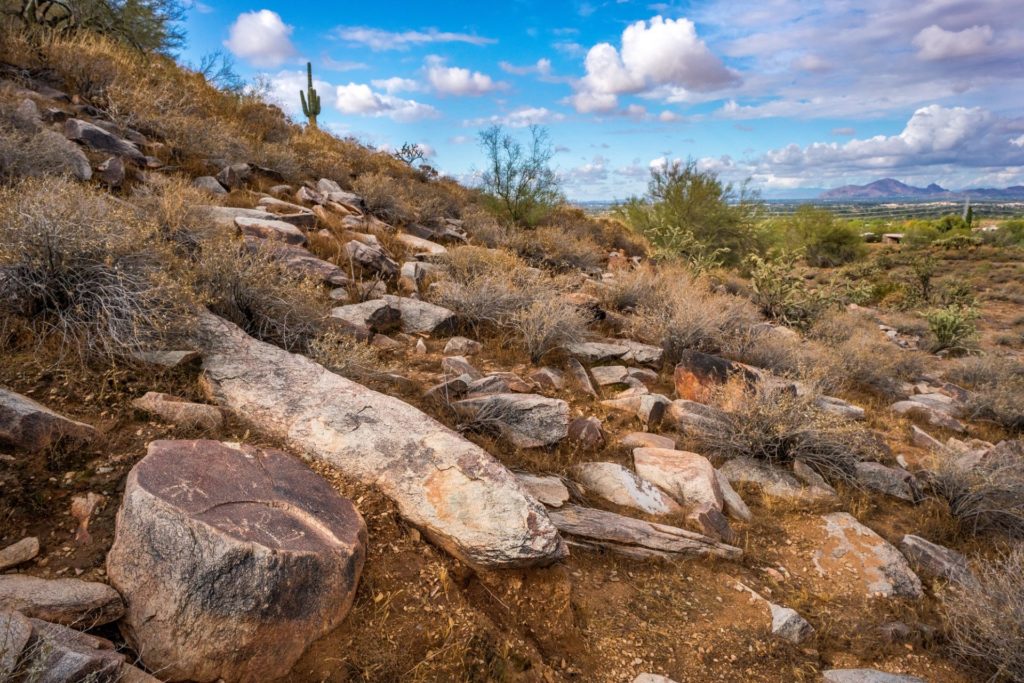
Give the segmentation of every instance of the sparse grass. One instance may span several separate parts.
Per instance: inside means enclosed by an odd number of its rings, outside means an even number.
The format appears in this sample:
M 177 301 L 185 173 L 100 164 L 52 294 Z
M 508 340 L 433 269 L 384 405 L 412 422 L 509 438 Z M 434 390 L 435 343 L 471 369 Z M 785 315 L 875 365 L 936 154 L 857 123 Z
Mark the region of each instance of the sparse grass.
M 1024 432 L 1024 363 L 1013 359 L 990 356 L 964 358 L 958 366 L 948 371 L 947 376 L 951 381 L 964 385 L 972 391 L 967 403 L 970 415 L 976 419 L 989 420 L 1013 432 Z
M 358 380 L 373 372 L 380 370 L 384 365 L 379 350 L 350 336 L 342 335 L 333 330 L 325 330 L 309 343 L 307 353 L 311 358 L 331 371 L 354 380 Z
M 1024 548 L 1018 547 L 994 559 L 975 563 L 974 572 L 977 581 L 949 586 L 944 596 L 944 615 L 949 646 L 954 654 L 961 657 L 987 675 L 989 681 L 1024 681 L 1024 650 L 1020 647 L 1024 634 Z
M 976 464 L 965 464 L 953 458 L 942 458 L 930 479 L 932 490 L 948 502 L 950 511 L 963 531 L 974 534 L 994 532 L 1003 534 L 1016 539 L 1024 538 L 1024 456 L 1010 448 L 993 453 L 989 453 Z
M 564 345 L 583 341 L 587 333 L 587 316 L 581 309 L 557 296 L 549 298 L 545 297 L 535 301 L 527 308 L 520 309 L 513 317 L 511 325 L 514 330 L 518 343 L 529 356 L 532 362 L 537 363 L 548 353 Z
M 799 459 L 830 481 L 852 481 L 856 462 L 874 458 L 880 454 L 877 440 L 861 425 L 821 410 L 814 404 L 814 395 L 796 396 L 780 390 L 748 390 L 741 381 L 732 380 L 715 393 L 715 403 L 726 412 L 722 420 L 707 422 L 695 430 L 695 439 L 701 452 L 726 460 L 738 457 L 746 457 L 764 461 L 774 466 L 786 466 Z
M 172 249 L 155 224 L 141 220 L 132 210 L 70 180 L 29 180 L 0 192 L 0 291 L 0 327 L 20 321 L 29 327 L 39 342 L 55 336 L 66 350 L 84 356 L 109 358 L 124 357 L 188 331 L 193 298 Z
M 590 273 L 600 272 L 606 258 L 606 252 L 586 234 L 571 236 L 566 234 L 561 228 L 554 226 L 547 226 L 529 230 L 523 230 L 514 232 L 508 245 L 532 266 L 544 267 L 561 272 L 578 270 Z

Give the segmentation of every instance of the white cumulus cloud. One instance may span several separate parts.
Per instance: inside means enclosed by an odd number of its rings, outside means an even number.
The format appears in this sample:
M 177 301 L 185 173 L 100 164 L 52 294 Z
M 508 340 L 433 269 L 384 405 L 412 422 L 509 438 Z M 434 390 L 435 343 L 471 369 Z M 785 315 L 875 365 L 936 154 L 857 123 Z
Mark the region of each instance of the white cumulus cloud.
M 447 66 L 442 57 L 432 56 L 427 59 L 425 72 L 428 81 L 436 92 L 443 95 L 470 96 L 477 96 L 505 88 L 504 83 L 494 81 L 491 77 L 478 71 L 471 71 L 465 68 Z
M 396 32 L 367 27 L 338 27 L 333 33 L 348 43 L 365 46 L 375 51 L 396 50 L 406 50 L 414 46 L 433 43 L 441 43 L 460 42 L 479 46 L 496 43 L 495 39 L 463 33 L 440 31 L 434 28 Z
M 400 92 L 415 92 L 422 89 L 420 83 L 412 79 L 397 77 L 393 77 L 386 79 L 371 80 L 372 87 L 383 90 L 389 94 L 394 94 Z
M 522 107 L 506 114 L 466 120 L 462 124 L 468 127 L 495 124 L 506 125 L 515 128 L 521 128 L 533 125 L 541 125 L 565 120 L 565 116 L 561 113 L 552 111 L 545 107 Z
M 914 46 L 918 48 L 917 56 L 924 60 L 932 61 L 976 55 L 985 51 L 993 37 L 993 29 L 988 25 L 977 25 L 958 31 L 948 31 L 936 25 L 931 25 L 919 31 L 912 41 Z
M 571 100 L 579 112 L 608 111 L 616 107 L 618 95 L 640 93 L 659 87 L 672 87 L 701 92 L 714 91 L 736 83 L 739 78 L 723 64 L 697 35 L 694 23 L 686 18 L 672 20 L 657 16 L 648 21 L 639 21 L 629 26 L 623 31 L 620 50 L 608 43 L 597 44 L 588 51 L 585 61 L 586 75 L 579 81 L 576 93 Z
M 390 94 L 374 92 L 368 84 L 350 83 L 336 88 L 336 107 L 341 113 L 375 117 L 387 117 L 397 121 L 406 122 L 437 117 L 440 113 L 432 106 L 409 99 L 403 99 Z
M 294 28 L 284 23 L 279 14 L 270 10 L 264 9 L 240 14 L 229 29 L 229 38 L 223 43 L 234 55 L 247 61 L 258 67 L 274 67 L 279 66 L 298 54 L 290 38 Z

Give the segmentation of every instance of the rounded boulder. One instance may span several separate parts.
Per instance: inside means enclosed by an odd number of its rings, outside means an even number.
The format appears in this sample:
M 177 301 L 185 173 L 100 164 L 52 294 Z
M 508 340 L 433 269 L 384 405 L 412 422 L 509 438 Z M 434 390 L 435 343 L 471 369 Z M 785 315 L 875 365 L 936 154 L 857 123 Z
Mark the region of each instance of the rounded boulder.
M 146 455 L 129 474 L 107 565 L 109 579 L 125 599 L 126 611 L 120 629 L 147 667 L 168 680 L 223 681 L 264 681 L 286 676 L 311 642 L 337 627 L 350 609 L 365 558 L 366 526 L 357 509 L 300 461 L 280 451 L 208 440 L 152 442 Z

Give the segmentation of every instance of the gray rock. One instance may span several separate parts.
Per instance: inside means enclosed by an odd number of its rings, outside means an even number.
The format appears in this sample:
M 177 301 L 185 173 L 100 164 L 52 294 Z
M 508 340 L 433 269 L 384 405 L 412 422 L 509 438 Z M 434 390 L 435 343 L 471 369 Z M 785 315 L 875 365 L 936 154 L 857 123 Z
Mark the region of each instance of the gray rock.
M 353 262 L 361 268 L 377 273 L 385 277 L 393 277 L 399 273 L 399 265 L 379 246 L 366 244 L 357 240 L 351 240 L 343 245 L 344 258 Z
M 914 446 L 927 449 L 940 454 L 944 449 L 944 445 L 926 432 L 915 425 L 911 425 L 911 441 Z
M 213 431 L 217 429 L 223 424 L 223 416 L 219 408 L 215 406 L 195 403 L 187 401 L 181 398 L 158 392 L 148 392 L 143 396 L 133 400 L 132 405 L 138 409 L 158 416 L 168 422 L 184 427 Z
M 914 419 L 922 420 L 930 425 L 947 429 L 958 433 L 966 431 L 964 425 L 954 417 L 945 412 L 938 410 L 926 404 L 910 400 L 896 402 L 890 406 L 890 410 L 898 415 Z
M 676 443 L 674 439 L 664 436 L 653 434 L 646 432 L 631 432 L 622 438 L 621 443 L 624 447 L 631 449 L 646 447 L 653 448 L 675 449 Z
M 645 428 L 657 427 L 662 422 L 666 408 L 670 405 L 670 401 L 665 397 L 659 394 L 651 394 L 643 393 L 600 401 L 602 405 L 614 410 L 630 413 L 636 416 Z
M 445 346 L 443 351 L 445 355 L 464 356 L 469 356 L 477 354 L 481 351 L 482 346 L 479 342 L 463 337 L 457 336 L 449 339 Z
M 98 126 L 77 118 L 69 118 L 64 125 L 64 133 L 65 137 L 83 144 L 93 150 L 127 158 L 139 166 L 144 166 L 146 162 L 145 157 L 134 144 L 109 132 Z
M 675 500 L 684 505 L 706 504 L 718 511 L 723 510 L 724 502 L 716 471 L 707 458 L 693 452 L 653 448 L 638 448 L 633 451 L 635 470 L 639 476 L 659 487 Z
M 32 683 L 67 683 L 73 681 L 109 681 L 118 680 L 119 673 L 124 663 L 124 655 L 115 651 L 113 643 L 103 638 L 90 635 L 59 625 L 31 618 L 32 635 L 28 647 L 29 660 L 24 667 L 39 674 L 31 677 Z
M 101 182 L 110 187 L 120 187 L 124 182 L 126 175 L 125 165 L 120 156 L 112 156 L 107 159 L 97 166 L 97 179 Z
M 565 373 L 568 386 L 577 390 L 593 398 L 597 398 L 597 392 L 592 383 L 585 367 L 575 358 L 570 358 L 566 361 L 565 368 Z
M 772 619 L 771 629 L 773 634 L 795 644 L 802 643 L 814 634 L 814 628 L 797 612 L 791 608 L 781 606 L 773 603 L 769 603 Z
M 860 421 L 865 419 L 866 413 L 864 409 L 840 398 L 821 395 L 815 400 L 815 404 L 823 411 L 838 415 L 847 419 Z
M 923 679 L 915 676 L 899 674 L 893 674 L 871 669 L 834 669 L 823 672 L 824 680 L 830 683 L 928 683 Z
M 558 508 L 570 500 L 570 494 L 568 489 L 559 477 L 551 475 L 536 475 L 525 473 L 516 473 L 516 477 L 528 493 L 547 507 Z
M 401 314 L 401 330 L 408 334 L 424 333 L 433 334 L 440 334 L 451 330 L 455 323 L 455 313 L 445 308 L 420 300 L 388 295 L 382 298 L 332 309 L 331 315 L 355 323 L 364 324 L 368 317 L 384 306 L 390 306 L 398 309 Z
M 471 381 L 467 388 L 466 396 L 473 396 L 500 393 L 508 393 L 510 390 L 507 382 L 502 377 L 491 375 L 478 378 Z M 468 378 L 472 375 L 461 375 Z
M 90 161 L 81 148 L 60 134 L 55 131 L 46 129 L 37 134 L 35 139 L 41 147 L 56 151 L 59 155 L 59 167 L 52 169 L 57 172 L 67 172 L 80 181 L 89 181 L 92 177 L 93 173 Z
M 395 240 L 410 250 L 417 256 L 438 256 L 447 253 L 447 248 L 435 242 L 405 233 L 399 233 L 395 235 Z
M 912 535 L 905 535 L 900 543 L 900 549 L 903 553 L 925 576 L 942 579 L 951 582 L 966 584 L 971 583 L 974 579 L 965 556 L 954 550 L 928 541 L 918 536 Z
M 200 357 L 198 352 L 191 350 L 171 350 L 169 351 L 149 351 L 136 353 L 133 357 L 141 362 L 170 369 L 180 368 L 198 362 Z
M 19 662 L 31 638 L 32 632 L 31 621 L 19 612 L 7 611 L 0 611 L 0 681 L 16 681 L 15 675 L 19 667 Z
M 734 489 L 725 475 L 716 470 L 716 478 L 722 493 L 724 510 L 729 516 L 742 521 L 750 521 L 752 518 L 752 514 L 749 508 L 738 493 Z
M 214 195 L 222 195 L 227 194 L 227 191 L 214 176 L 201 176 L 194 179 L 192 183 L 193 186 Z
M 441 366 L 446 375 L 453 375 L 457 376 L 466 375 L 475 380 L 480 380 L 483 376 L 464 356 L 445 356 L 441 361 Z M 494 378 L 500 382 L 502 378 Z
M 0 387 L 0 445 L 6 445 L 32 452 L 38 452 L 61 442 L 79 443 L 90 441 L 96 437 L 96 430 L 89 425 L 75 421 L 57 413 L 29 398 Z
M 894 547 L 873 531 L 860 523 L 850 513 L 838 512 L 822 516 L 825 540 L 814 554 L 814 562 L 819 572 L 826 576 L 854 576 L 867 596 L 919 598 L 923 595 L 920 580 L 910 568 L 904 556 Z
M 206 440 L 151 442 L 146 456 L 128 474 L 113 545 L 107 557 L 107 575 L 128 604 L 120 629 L 147 667 L 172 680 L 272 680 L 286 675 L 311 642 L 340 625 L 352 604 L 365 558 L 366 527 L 355 506 L 299 460 L 283 452 Z
M 567 353 L 583 362 L 591 365 L 597 363 L 612 361 L 633 362 L 644 365 L 653 365 L 660 362 L 663 352 L 661 348 L 629 340 L 609 340 L 601 342 L 583 342 L 566 345 L 565 349 Z
M 38 555 L 40 547 L 38 538 L 34 537 L 27 537 L 15 543 L 8 546 L 0 551 L 0 572 L 33 559 Z
M 835 498 L 835 491 L 812 486 L 804 486 L 790 473 L 749 458 L 733 458 L 722 465 L 718 470 L 733 484 L 741 483 L 757 485 L 766 496 L 783 499 L 810 502 Z
M 666 420 L 682 432 L 690 431 L 713 427 L 717 423 L 728 419 L 724 412 L 716 408 L 694 401 L 683 399 L 677 399 L 668 406 L 666 413 Z
M 512 474 L 485 451 L 408 404 L 334 374 L 309 359 L 252 339 L 237 327 L 210 314 L 200 314 L 198 344 L 204 355 L 204 385 L 211 396 L 255 427 L 312 458 L 324 461 L 355 480 L 375 487 L 394 500 L 402 517 L 424 531 L 435 543 L 476 567 L 510 567 L 549 564 L 565 555 L 565 547 L 541 505 L 528 496 Z
M 246 163 L 237 163 L 226 166 L 217 174 L 216 179 L 224 186 L 230 189 L 234 189 L 242 186 L 252 176 L 252 167 Z
M 542 389 L 550 391 L 557 391 L 562 389 L 565 383 L 563 374 L 554 368 L 546 367 L 542 367 L 530 373 L 528 379 L 533 382 Z
M 0 574 L 0 610 L 18 611 L 26 616 L 61 624 L 90 628 L 117 620 L 124 613 L 124 604 L 116 591 L 106 584 L 69 578 L 59 579 L 45 579 L 23 574 Z
M 641 673 L 634 678 L 631 683 L 676 683 L 674 680 L 662 675 L 650 673 Z
M 856 478 L 859 483 L 869 489 L 911 502 L 916 502 L 919 497 L 919 489 L 914 476 L 905 470 L 888 467 L 880 463 L 864 461 L 856 463 Z
M 617 505 L 636 509 L 649 514 L 659 515 L 682 512 L 682 508 L 669 496 L 652 483 L 641 478 L 626 468 L 616 463 L 606 462 L 587 462 L 574 466 L 571 471 L 574 478 L 589 492 Z
M 806 486 L 823 490 L 834 495 L 836 494 L 835 489 L 815 470 L 801 460 L 795 460 L 792 464 L 792 469 L 794 476 Z
M 628 377 L 628 371 L 626 367 L 621 365 L 604 365 L 592 367 L 590 372 L 593 377 L 596 384 L 602 387 L 611 385 L 624 383 Z
M 287 244 L 303 246 L 307 241 L 306 236 L 300 229 L 289 223 L 280 220 L 237 216 L 234 221 L 239 233 L 245 236 L 262 239 L 282 241 Z
M 466 395 L 473 380 L 470 375 L 461 375 L 456 377 L 452 377 L 430 387 L 425 393 L 425 397 L 445 403 L 449 403 Z
M 532 394 L 505 393 L 488 395 L 460 400 L 453 404 L 456 411 L 477 423 L 492 426 L 516 448 L 532 448 L 555 444 L 568 436 L 569 408 L 565 401 Z
M 600 449 L 604 446 L 605 440 L 601 422 L 598 418 L 592 416 L 588 417 L 579 417 L 574 419 L 569 423 L 568 430 L 568 438 L 579 445 L 581 449 L 591 451 Z

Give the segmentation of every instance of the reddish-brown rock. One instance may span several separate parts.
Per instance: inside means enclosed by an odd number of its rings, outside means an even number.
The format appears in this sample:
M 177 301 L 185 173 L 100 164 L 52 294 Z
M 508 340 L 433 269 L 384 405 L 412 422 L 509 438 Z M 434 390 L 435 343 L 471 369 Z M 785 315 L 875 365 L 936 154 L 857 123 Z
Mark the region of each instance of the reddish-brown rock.
M 726 382 L 731 376 L 738 375 L 751 384 L 757 381 L 758 376 L 742 365 L 720 357 L 691 350 L 687 350 L 682 353 L 679 363 L 675 367 L 673 378 L 678 398 L 699 402 L 705 400 L 713 388 Z
M 0 387 L 0 445 L 7 445 L 33 452 L 43 450 L 61 441 L 84 442 L 92 440 L 96 435 L 95 429 L 89 425 L 75 421 L 57 413 L 29 398 Z
M 366 527 L 355 507 L 297 459 L 280 451 L 206 440 L 152 442 L 147 455 L 129 472 L 113 545 L 107 559 L 108 576 L 128 604 L 121 630 L 147 666 L 171 680 L 263 681 L 285 676 L 311 642 L 339 625 L 350 608 L 365 558 Z

